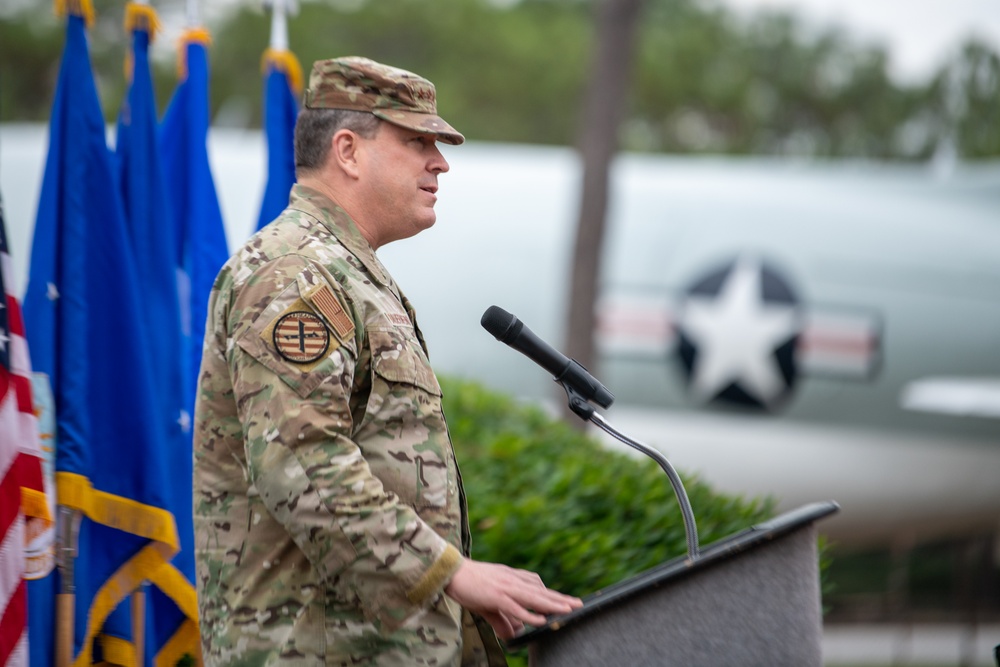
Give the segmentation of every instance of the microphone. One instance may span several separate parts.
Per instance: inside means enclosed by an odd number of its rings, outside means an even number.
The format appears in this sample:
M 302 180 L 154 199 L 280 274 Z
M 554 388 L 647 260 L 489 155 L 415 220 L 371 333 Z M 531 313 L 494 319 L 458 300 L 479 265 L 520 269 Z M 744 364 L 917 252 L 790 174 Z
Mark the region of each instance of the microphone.
M 574 393 L 587 401 L 592 401 L 603 408 L 608 408 L 613 402 L 614 396 L 579 363 L 563 355 L 538 337 L 512 314 L 494 305 L 487 309 L 481 319 L 481 325 L 498 340 L 527 356 L 552 375 L 556 381 L 563 385 L 572 400 Z

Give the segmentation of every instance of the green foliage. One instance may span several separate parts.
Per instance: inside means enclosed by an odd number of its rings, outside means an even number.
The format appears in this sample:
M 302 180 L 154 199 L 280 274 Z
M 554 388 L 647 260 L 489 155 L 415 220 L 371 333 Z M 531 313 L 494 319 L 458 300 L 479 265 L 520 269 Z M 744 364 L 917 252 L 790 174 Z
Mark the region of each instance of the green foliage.
M 23 8 L 12 7 L 8 12 L 0 11 L 0 122 L 43 121 L 48 119 L 58 78 L 61 54 L 65 39 L 65 20 L 54 15 L 52 1 L 26 3 Z M 96 21 L 88 29 L 88 42 L 97 90 L 106 120 L 112 121 L 117 118 L 127 87 L 124 65 L 128 42 L 124 29 L 125 2 L 118 0 L 93 0 Z M 176 84 L 175 61 L 153 63 L 153 77 L 158 104 L 164 109 Z M 177 35 L 160 35 L 159 39 L 176 39 Z
M 59 67 L 58 55 L 63 43 L 63 34 L 55 20 L 24 24 L 18 21 L 0 18 L 0 120 L 29 119 L 46 118 L 50 109 Z M 19 70 L 30 70 L 34 76 L 19 76 Z
M 444 380 L 445 408 L 468 495 L 474 558 L 538 571 L 547 585 L 574 595 L 585 595 L 686 553 L 686 541 L 681 513 L 668 479 L 655 462 L 613 451 L 541 411 L 468 382 Z M 717 493 L 699 480 L 682 475 L 698 526 L 701 545 L 706 545 L 774 515 L 771 499 L 744 499 Z
M 887 74 L 887 55 L 880 49 L 856 45 L 835 30 L 807 37 L 792 18 L 783 14 L 763 13 L 744 23 L 734 23 L 721 13 L 688 10 L 681 14 L 644 23 L 640 51 L 640 83 L 636 91 L 636 110 L 632 117 L 633 131 L 655 149 L 673 152 L 721 152 L 743 154 L 790 154 L 838 157 L 861 156 L 876 158 L 925 157 L 938 138 L 929 134 L 914 146 L 900 146 L 898 129 L 930 104 L 930 91 L 893 84 Z
M 700 0 L 645 0 L 638 33 L 635 72 L 620 144 L 624 150 L 925 160 L 942 147 L 954 146 L 962 158 L 1000 157 L 1000 54 L 984 43 L 971 41 L 925 83 L 900 84 L 889 77 L 885 50 L 861 43 L 836 30 L 805 29 L 790 15 L 771 11 L 742 16 Z M 298 15 L 289 18 L 289 42 L 307 72 L 314 60 L 349 54 L 364 55 L 424 74 L 438 85 L 441 113 L 471 140 L 567 145 L 578 141 L 582 95 L 594 52 L 593 0 L 303 0 Z M 53 17 L 50 3 L 19 0 L 0 10 L 0 121 L 45 120 L 52 100 L 63 37 L 62 22 Z M 259 3 L 240 3 L 216 14 L 211 26 L 211 112 L 216 125 L 260 126 L 262 93 L 261 56 L 268 43 L 270 20 Z M 98 88 L 108 121 L 117 114 L 125 88 L 122 63 L 127 45 L 122 23 L 124 3 L 96 0 L 97 21 L 89 33 Z M 155 52 L 154 77 L 160 109 L 165 107 L 177 78 L 171 44 L 177 34 L 162 34 Z M 164 15 L 178 8 L 156 6 Z M 176 28 L 184 21 L 176 16 L 169 24 Z
M 960 155 L 976 158 L 992 157 L 1000 154 L 1000 102 L 1000 55 L 990 49 L 986 44 L 976 41 L 971 41 L 965 45 L 959 57 L 936 78 L 933 87 L 938 92 L 946 127 L 953 127 L 953 139 Z
M 577 101 L 582 92 L 589 25 L 586 4 L 524 1 L 515 11 L 478 0 L 450 0 L 430 11 L 426 0 L 380 0 L 376 2 L 302 3 L 299 15 L 289 21 L 289 40 L 307 73 L 313 61 L 343 55 L 360 55 L 415 71 L 433 81 L 440 92 L 439 111 L 471 139 L 562 144 L 573 142 Z M 260 83 L 247 84 L 259 76 L 259 58 L 267 39 L 269 22 L 259 9 L 244 7 L 218 28 L 212 53 L 213 67 L 240 74 L 212 84 L 223 87 L 214 93 L 248 111 L 252 125 L 260 124 Z

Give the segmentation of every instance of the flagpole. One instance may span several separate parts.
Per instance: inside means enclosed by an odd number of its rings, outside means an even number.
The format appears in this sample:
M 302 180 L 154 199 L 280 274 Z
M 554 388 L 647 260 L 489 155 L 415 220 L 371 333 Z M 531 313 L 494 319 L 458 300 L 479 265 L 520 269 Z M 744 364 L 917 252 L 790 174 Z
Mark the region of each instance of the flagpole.
M 132 594 L 131 599 L 131 613 L 133 642 L 137 663 L 141 665 L 145 663 L 144 643 L 145 635 L 145 613 L 146 599 L 145 588 L 148 583 L 144 581 Z
M 225 232 L 207 151 L 207 140 L 210 123 L 209 79 L 207 49 L 210 42 L 210 32 L 201 24 L 200 0 L 186 0 L 186 26 L 178 59 L 180 75 L 177 88 L 160 125 L 160 148 L 167 180 L 168 197 L 175 203 L 173 225 L 180 244 L 178 258 L 183 257 L 176 268 L 183 274 L 186 287 L 181 297 L 181 309 L 190 326 L 181 345 L 186 369 L 183 396 L 187 417 L 193 415 L 196 382 L 200 361 L 206 309 L 210 291 L 216 275 L 229 256 Z M 178 527 L 183 541 L 188 541 L 182 548 L 178 565 L 187 577 L 191 603 L 188 629 L 192 624 L 197 634 L 189 650 L 198 666 L 202 664 L 201 643 L 197 639 L 198 621 L 193 552 L 194 533 L 188 504 L 184 525 Z M 187 503 L 191 498 L 191 442 L 188 434 L 186 457 L 176 457 L 186 462 Z M 185 657 L 174 648 L 169 665 Z
M 145 613 L 146 607 L 146 599 L 145 588 L 148 582 L 143 580 L 130 596 L 130 617 L 132 629 L 132 641 L 136 662 L 140 665 L 145 664 L 145 629 L 146 617 Z M 151 6 L 149 0 L 128 0 L 133 4 L 145 7 Z M 150 41 L 154 34 L 153 26 L 149 25 L 149 31 Z M 133 39 L 133 33 L 131 30 L 128 36 L 129 41 Z
M 272 10 L 271 32 L 270 39 L 270 48 L 276 51 L 288 51 L 288 45 L 287 16 L 288 6 L 288 0 L 267 0 L 265 4 L 270 5 Z
M 57 595 L 56 617 L 56 667 L 68 667 L 72 664 L 74 633 L 75 584 L 74 575 L 74 563 L 76 555 L 78 531 L 81 513 L 69 507 L 58 506 L 58 536 L 56 556 L 57 566 L 60 576 L 60 591 Z

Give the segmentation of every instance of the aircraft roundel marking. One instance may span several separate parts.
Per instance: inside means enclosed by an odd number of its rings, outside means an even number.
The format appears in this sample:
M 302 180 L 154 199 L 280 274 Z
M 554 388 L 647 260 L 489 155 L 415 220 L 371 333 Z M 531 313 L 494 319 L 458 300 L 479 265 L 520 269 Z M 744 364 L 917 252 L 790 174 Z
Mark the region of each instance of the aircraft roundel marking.
M 304 311 L 293 311 L 282 316 L 274 326 L 273 335 L 273 344 L 281 357 L 293 363 L 302 364 L 313 362 L 321 358 L 329 348 L 330 335 L 328 330 L 320 318 L 313 313 Z
M 798 374 L 795 349 L 803 327 L 799 300 L 787 280 L 769 264 L 751 257 L 743 256 L 705 274 L 687 288 L 679 315 L 677 353 L 691 394 L 701 401 L 729 403 L 759 409 L 774 409 L 786 401 L 795 385 Z

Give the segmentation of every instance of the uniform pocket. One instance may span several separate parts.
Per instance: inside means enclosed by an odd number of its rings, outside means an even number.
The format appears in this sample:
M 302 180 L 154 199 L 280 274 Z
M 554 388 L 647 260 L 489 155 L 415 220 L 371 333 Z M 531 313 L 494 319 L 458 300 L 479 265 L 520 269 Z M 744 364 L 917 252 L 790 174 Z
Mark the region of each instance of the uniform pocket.
M 420 508 L 445 508 L 449 501 L 449 483 L 455 480 L 453 457 L 441 406 L 441 388 L 415 335 L 411 330 L 369 330 L 367 334 L 372 355 L 371 368 L 372 383 L 365 418 L 358 435 L 367 459 L 387 490 L 397 495 L 405 504 Z
M 439 398 L 442 392 L 436 377 L 415 336 L 407 337 L 397 331 L 369 330 L 368 333 L 372 358 L 373 372 L 389 382 L 413 385 Z

